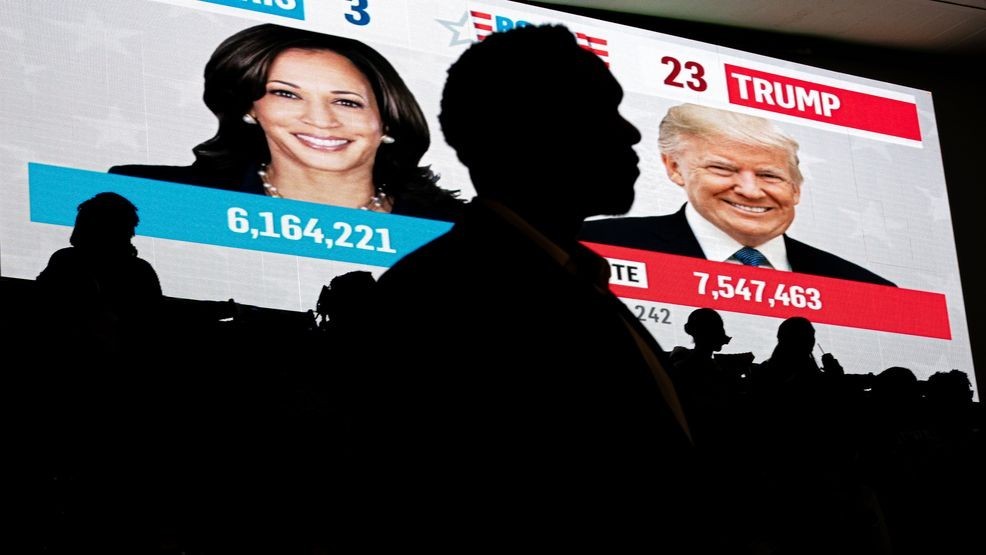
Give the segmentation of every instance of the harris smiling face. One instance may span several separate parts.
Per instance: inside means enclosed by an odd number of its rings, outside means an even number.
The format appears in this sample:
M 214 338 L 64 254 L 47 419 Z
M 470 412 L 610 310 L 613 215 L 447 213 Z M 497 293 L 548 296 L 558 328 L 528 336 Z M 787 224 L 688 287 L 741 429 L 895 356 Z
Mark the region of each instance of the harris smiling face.
M 784 233 L 793 221 L 803 179 L 798 166 L 797 152 L 798 144 L 765 119 L 696 105 L 687 104 L 671 108 L 661 125 L 660 148 L 669 178 L 684 189 L 691 205 L 707 220 L 745 246 L 756 247 Z
M 326 171 L 371 180 L 375 158 L 384 132 L 379 108 L 374 92 L 366 76 L 347 58 L 329 50 L 288 49 L 279 54 L 270 67 L 265 94 L 254 102 L 251 113 L 264 130 L 271 157 L 271 165 L 277 167 L 293 166 L 306 171 Z
M 244 123 L 243 114 L 253 113 L 255 103 L 269 96 L 272 66 L 288 51 L 332 53 L 346 59 L 366 80 L 376 101 L 375 107 L 382 122 L 383 132 L 395 139 L 395 143 L 377 149 L 373 171 L 375 185 L 388 187 L 388 192 L 395 192 L 423 174 L 418 164 L 430 145 L 430 136 L 426 120 L 415 98 L 393 65 L 375 49 L 357 40 L 272 24 L 261 24 L 242 30 L 223 41 L 214 52 L 204 70 L 205 86 L 203 98 L 207 106 L 219 119 L 219 128 L 216 136 L 194 148 L 198 163 L 223 168 L 246 168 L 271 160 L 269 140 L 260 126 Z

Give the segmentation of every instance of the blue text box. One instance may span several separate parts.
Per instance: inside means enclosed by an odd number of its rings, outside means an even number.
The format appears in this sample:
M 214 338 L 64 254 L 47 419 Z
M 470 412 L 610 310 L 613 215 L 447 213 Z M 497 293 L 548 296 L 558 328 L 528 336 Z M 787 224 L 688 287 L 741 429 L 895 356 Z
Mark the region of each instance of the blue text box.
M 205 2 L 253 11 L 269 14 L 282 16 L 299 20 L 304 20 L 304 0 L 200 0 Z
M 29 178 L 31 221 L 41 223 L 74 226 L 78 204 L 100 192 L 117 192 L 138 206 L 140 221 L 137 231 L 145 236 L 385 267 L 450 229 L 451 223 L 264 196 L 35 163 L 29 163 Z

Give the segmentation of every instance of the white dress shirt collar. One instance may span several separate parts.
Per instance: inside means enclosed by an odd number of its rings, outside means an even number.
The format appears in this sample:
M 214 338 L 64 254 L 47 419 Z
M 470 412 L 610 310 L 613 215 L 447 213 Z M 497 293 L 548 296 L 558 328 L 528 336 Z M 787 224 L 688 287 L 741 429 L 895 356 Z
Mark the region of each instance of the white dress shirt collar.
M 733 254 L 744 246 L 704 218 L 693 207 L 690 203 L 686 203 L 685 212 L 686 219 L 690 227 L 707 259 L 722 262 L 741 263 L 733 257 Z M 787 256 L 783 236 L 778 236 L 762 244 L 754 247 L 766 257 L 771 267 L 779 270 L 792 271 Z

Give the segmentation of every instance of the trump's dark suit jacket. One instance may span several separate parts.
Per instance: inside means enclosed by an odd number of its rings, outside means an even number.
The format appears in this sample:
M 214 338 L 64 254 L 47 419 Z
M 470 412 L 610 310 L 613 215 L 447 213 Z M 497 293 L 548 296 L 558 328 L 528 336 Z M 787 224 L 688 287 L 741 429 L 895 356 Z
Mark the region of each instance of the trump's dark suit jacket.
M 681 209 L 672 214 L 661 216 L 637 217 L 623 217 L 589 221 L 584 224 L 580 239 L 590 242 L 699 258 L 706 257 L 687 221 L 684 204 Z M 783 237 L 792 271 L 802 273 L 890 286 L 895 284 L 860 266 L 837 256 L 793 239 L 785 234 Z

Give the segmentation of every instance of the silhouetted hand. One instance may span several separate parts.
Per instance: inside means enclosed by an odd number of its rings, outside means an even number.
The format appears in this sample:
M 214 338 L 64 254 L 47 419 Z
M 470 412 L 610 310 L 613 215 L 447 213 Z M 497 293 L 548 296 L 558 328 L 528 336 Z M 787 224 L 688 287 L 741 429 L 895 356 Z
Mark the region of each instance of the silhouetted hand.
M 844 369 L 835 357 L 830 353 L 826 353 L 821 356 L 823 370 L 826 374 L 839 376 L 844 375 Z

